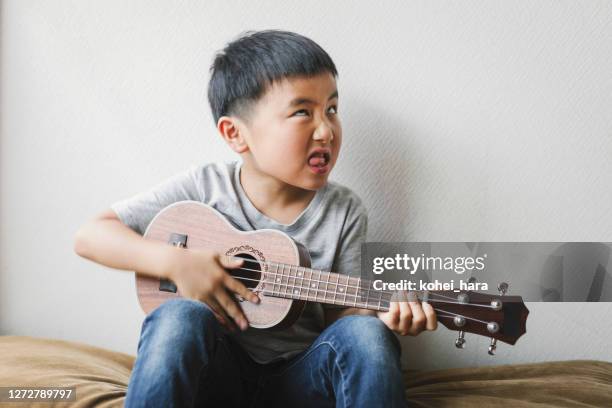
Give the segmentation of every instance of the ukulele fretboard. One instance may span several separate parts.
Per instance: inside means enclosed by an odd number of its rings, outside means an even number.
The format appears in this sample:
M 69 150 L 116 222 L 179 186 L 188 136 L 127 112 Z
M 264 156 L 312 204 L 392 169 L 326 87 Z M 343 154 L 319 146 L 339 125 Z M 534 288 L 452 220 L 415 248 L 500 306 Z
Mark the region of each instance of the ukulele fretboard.
M 264 272 L 264 293 L 268 295 L 301 300 L 381 311 L 388 311 L 391 299 L 391 293 L 373 289 L 370 281 L 355 277 L 293 265 L 270 263 L 268 270 Z

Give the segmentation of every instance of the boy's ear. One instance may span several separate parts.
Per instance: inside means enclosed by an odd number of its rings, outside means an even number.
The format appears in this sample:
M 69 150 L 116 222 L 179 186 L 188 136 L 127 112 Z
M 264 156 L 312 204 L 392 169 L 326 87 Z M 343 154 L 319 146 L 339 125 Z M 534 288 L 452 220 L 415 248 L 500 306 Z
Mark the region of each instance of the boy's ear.
M 237 153 L 243 153 L 249 149 L 245 139 L 241 133 L 242 125 L 237 118 L 227 116 L 223 116 L 219 118 L 217 125 L 218 130 L 221 136 L 230 147 Z

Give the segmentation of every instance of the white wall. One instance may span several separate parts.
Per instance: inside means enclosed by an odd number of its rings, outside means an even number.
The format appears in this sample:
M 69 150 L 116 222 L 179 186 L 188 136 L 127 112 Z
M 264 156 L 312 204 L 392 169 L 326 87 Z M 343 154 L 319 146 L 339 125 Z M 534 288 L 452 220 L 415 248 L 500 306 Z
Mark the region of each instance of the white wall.
M 333 177 L 360 193 L 370 211 L 370 240 L 456 241 L 612 241 L 612 3 L 604 1 L 551 1 L 529 2 L 475 1 L 362 2 L 344 1 L 247 2 L 209 1 L 49 1 L 9 0 L 2 1 L 0 208 L 0 332 L 76 340 L 134 354 L 143 317 L 136 300 L 132 274 L 112 271 L 79 258 L 72 251 L 73 234 L 83 222 L 115 201 L 149 187 L 192 164 L 234 156 L 216 135 L 204 94 L 213 53 L 245 29 L 281 28 L 300 32 L 320 43 L 333 57 L 340 71 L 339 87 L 345 139 L 342 155 Z M 467 350 L 455 351 L 452 333 L 444 329 L 405 340 L 405 359 L 413 367 L 440 367 L 582 358 L 612 360 L 609 345 L 611 304 L 532 304 L 527 334 L 515 348 L 500 346 L 497 358 L 486 357 L 486 340 L 470 336 Z

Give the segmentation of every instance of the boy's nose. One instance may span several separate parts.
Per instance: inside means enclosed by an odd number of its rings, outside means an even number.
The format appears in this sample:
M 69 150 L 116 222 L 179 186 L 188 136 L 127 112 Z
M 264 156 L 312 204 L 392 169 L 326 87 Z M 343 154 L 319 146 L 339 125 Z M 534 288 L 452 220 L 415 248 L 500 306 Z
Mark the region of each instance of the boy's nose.
M 330 126 L 329 126 L 324 122 L 320 122 L 322 123 L 318 126 L 313 135 L 313 139 L 316 141 L 319 141 L 323 143 L 330 143 L 333 141 L 334 135 L 332 130 Z

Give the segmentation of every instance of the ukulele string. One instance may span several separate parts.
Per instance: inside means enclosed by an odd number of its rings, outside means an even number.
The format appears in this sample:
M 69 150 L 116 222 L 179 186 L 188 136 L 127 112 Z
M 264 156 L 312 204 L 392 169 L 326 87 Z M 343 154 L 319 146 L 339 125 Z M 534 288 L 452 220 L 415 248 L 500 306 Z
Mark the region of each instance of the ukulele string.
M 312 281 L 323 282 L 325 283 L 327 281 L 312 279 L 314 278 L 306 278 L 295 276 L 284 275 L 284 274 L 278 272 L 278 268 L 279 266 L 283 268 L 288 267 L 288 268 L 295 267 L 299 268 L 299 266 L 279 263 L 274 262 L 270 261 L 259 261 L 247 258 L 236 256 L 228 256 L 226 257 L 238 259 L 245 261 L 250 262 L 257 264 L 261 264 L 260 263 L 277 267 L 277 272 L 265 271 L 251 269 L 239 267 L 236 269 L 242 269 L 256 272 L 264 274 L 278 275 L 285 276 L 288 278 L 302 279 L 306 279 Z M 328 281 L 331 283 L 338 284 L 342 286 L 349 287 L 358 288 L 358 286 L 355 286 L 338 282 Z M 389 291 L 377 291 L 384 293 L 392 294 L 395 292 Z M 319 278 L 324 272 L 322 270 L 318 270 L 319 271 Z M 313 272 L 312 276 L 317 270 L 309 268 Z
M 313 288 L 309 286 L 306 287 L 294 284 L 279 282 L 266 282 L 271 285 L 277 285 L 300 290 L 300 294 L 293 293 L 301 298 L 301 289 L 308 291 L 316 291 L 315 297 L 320 292 L 332 294 L 337 298 L 337 296 L 352 297 L 363 297 L 363 294 L 352 294 L 348 292 L 342 292 L 340 293 L 326 289 Z M 462 302 L 431 299 L 431 296 L 441 296 L 448 299 L 448 297 L 431 292 L 430 291 L 428 301 L 434 303 L 456 304 L 475 307 L 493 308 L 493 306 Z M 355 288 L 360 288 L 357 286 L 343 285 L 335 282 L 296 277 L 294 279 L 306 280 L 310 282 L 318 282 L 328 284 L 326 285 L 332 284 Z M 246 268 L 239 268 L 242 270 L 252 271 L 269 275 L 281 275 L 273 272 L 262 272 L 258 270 Z M 232 276 L 238 280 L 259 282 L 259 279 L 236 276 Z M 366 292 L 375 293 L 382 293 L 393 296 L 393 292 L 385 291 L 373 291 L 373 292 L 365 290 Z M 280 293 L 277 296 L 281 297 L 280 288 L 278 291 L 267 289 L 272 293 L 276 292 Z M 391 299 L 383 299 L 381 294 L 380 298 L 381 303 L 384 301 L 391 302 Z M 418 300 L 422 301 L 425 296 L 419 296 L 418 292 L 416 295 Z M 379 299 L 373 297 L 372 301 L 377 302 Z M 308 299 L 308 292 L 304 296 Z M 358 289 L 363 292 L 365 289 Z
M 308 291 L 317 292 L 317 296 L 321 292 L 325 294 L 330 293 L 334 294 L 341 297 L 345 296 L 352 297 L 363 297 L 363 294 L 354 294 L 347 292 L 340 292 L 323 289 L 309 287 L 305 287 L 297 285 L 287 283 L 277 282 L 266 282 L 270 285 L 274 285 L 285 286 L 289 289 L 290 288 L 295 288 L 300 290 L 300 293 L 285 293 L 286 296 L 293 294 L 298 296 L 302 296 L 301 291 L 302 289 L 307 291 L 307 295 L 302 295 L 308 298 Z M 259 279 L 233 276 L 234 279 L 248 281 L 260 282 Z M 277 297 L 282 297 L 283 294 L 279 290 L 271 289 L 264 289 L 264 292 L 267 291 L 273 294 L 276 292 L 278 293 Z M 383 302 L 384 301 L 390 302 L 390 299 L 385 299 L 381 298 Z M 246 288 L 251 291 L 255 290 L 251 288 Z M 371 299 L 376 301 L 379 299 Z
M 361 287 L 347 284 L 343 284 L 338 281 L 334 282 L 301 277 L 295 276 L 295 277 L 287 275 L 287 278 L 304 279 L 314 282 L 330 283 L 346 287 L 357 288 Z M 455 304 L 467 304 L 465 303 L 456 301 L 455 298 L 430 291 L 430 295 L 438 296 L 439 298 L 448 299 L 451 301 L 444 303 Z M 238 268 L 246 270 L 265 274 L 286 276 L 284 274 L 276 272 L 255 270 L 247 268 Z M 280 265 L 284 269 L 286 265 L 290 268 L 296 265 L 281 264 L 270 261 L 260 261 L 264 264 L 277 266 L 277 272 Z M 261 263 L 257 260 L 236 256 L 228 256 L 228 257 L 258 264 Z M 382 290 L 376 292 L 393 295 L 396 292 Z M 486 305 L 473 304 L 474 306 L 490 308 L 492 306 Z M 319 270 L 319 278 L 324 271 Z M 313 272 L 312 277 L 317 270 L 312 269 Z M 422 291 L 410 291 L 413 292 L 424 292 Z
M 239 267 L 239 269 L 250 271 L 267 275 L 279 275 L 283 277 L 297 279 L 306 280 L 311 282 L 318 282 L 328 284 L 334 284 L 346 287 L 359 288 L 359 286 L 356 286 L 340 284 L 339 281 L 335 282 L 313 279 L 311 278 L 286 276 L 277 272 L 265 271 L 254 269 Z M 435 311 L 444 313 L 437 316 L 447 318 L 453 318 L 457 316 L 486 325 L 489 323 L 469 316 L 465 316 L 432 306 Z M 454 299 L 434 292 L 429 292 L 428 302 L 459 304 L 467 306 L 475 306 L 480 307 L 493 308 L 493 306 L 459 302 L 453 301 L 453 302 L 437 300 L 429 298 L 433 295 L 448 299 Z M 310 286 L 305 288 L 294 284 L 279 282 L 267 282 L 270 284 L 295 288 L 299 288 L 300 291 L 297 298 L 301 297 L 301 289 L 311 290 Z M 393 295 L 394 292 L 388 291 L 378 291 L 381 295 L 380 299 L 372 299 L 376 302 L 382 303 L 382 301 L 391 302 L 391 300 L 382 299 L 382 293 L 389 295 Z M 330 291 L 326 289 L 323 290 L 316 288 L 311 289 L 315 291 L 317 296 L 319 292 L 328 293 L 333 293 L 335 299 L 339 293 Z M 363 296 L 363 294 L 352 294 L 344 291 L 340 296 L 357 298 Z M 228 257 L 244 260 L 242 261 L 253 262 L 258 264 L 261 262 L 252 259 L 235 256 L 230 256 Z M 292 265 L 279 264 L 277 263 L 264 261 L 263 263 L 270 265 L 275 264 L 278 271 L 278 266 L 291 268 Z M 259 279 L 248 278 L 239 276 L 234 278 L 239 280 L 260 281 Z M 381 305 L 378 307 L 388 310 L 388 306 Z M 369 304 L 367 299 L 363 305 L 367 307 Z M 423 300 L 419 296 L 417 292 L 417 300 Z M 270 291 L 274 297 L 274 288 Z M 279 290 L 277 296 L 282 297 Z M 356 308 L 357 304 L 356 298 L 354 302 Z M 308 298 L 308 295 L 303 295 L 307 298 Z M 249 288 L 252 292 L 254 290 Z
M 451 312 L 450 311 L 435 307 L 431 306 L 436 312 L 436 318 L 454 318 L 457 316 L 486 325 L 489 323 L 472 317 L 466 316 Z M 369 301 L 361 302 L 357 302 L 355 299 L 353 307 L 361 307 L 376 306 L 369 303 Z M 384 312 L 389 311 L 389 306 L 380 304 L 376 309 Z M 272 293 L 272 296 L 283 297 L 282 294 L 278 295 L 274 295 L 274 290 L 271 291 L 267 290 Z M 346 294 L 349 296 L 358 297 L 359 295 Z M 253 291 L 250 287 L 248 290 Z M 299 294 L 298 298 L 303 295 Z M 390 300 L 386 300 L 384 301 L 390 302 Z M 433 302 L 440 302 L 434 300 Z M 293 297 L 287 297 L 291 299 Z M 375 301 L 377 299 L 372 299 Z
M 340 283 L 339 281 L 335 282 L 321 280 L 317 280 L 312 278 L 306 278 L 294 276 L 295 279 L 306 279 L 312 282 L 332 283 L 346 287 L 359 288 L 361 287 L 347 284 Z M 290 268 L 295 265 L 282 264 L 269 261 L 260 261 L 264 264 L 269 265 L 275 265 L 278 272 L 278 266 L 281 266 L 284 271 L 285 266 Z M 260 273 L 285 276 L 284 274 L 276 272 L 255 270 L 247 268 L 238 268 Z M 257 266 L 260 262 L 256 260 L 237 256 L 227 256 L 227 257 L 239 259 L 257 264 Z M 454 298 L 437 293 L 433 292 L 434 293 L 429 292 L 433 295 L 446 299 L 454 300 Z M 396 292 L 382 290 L 377 292 L 393 295 Z M 311 275 L 312 277 L 317 270 L 311 269 L 312 273 Z M 322 270 L 319 270 L 319 278 L 323 272 Z M 414 292 L 424 292 L 422 291 L 411 291 Z M 287 275 L 287 279 L 288 278 L 292 277 Z M 458 304 L 462 302 L 460 302 L 454 302 Z

